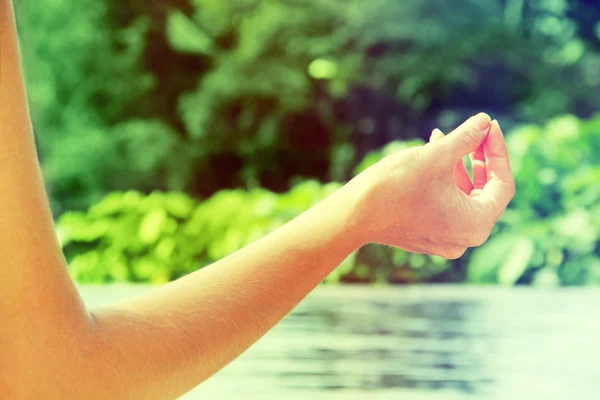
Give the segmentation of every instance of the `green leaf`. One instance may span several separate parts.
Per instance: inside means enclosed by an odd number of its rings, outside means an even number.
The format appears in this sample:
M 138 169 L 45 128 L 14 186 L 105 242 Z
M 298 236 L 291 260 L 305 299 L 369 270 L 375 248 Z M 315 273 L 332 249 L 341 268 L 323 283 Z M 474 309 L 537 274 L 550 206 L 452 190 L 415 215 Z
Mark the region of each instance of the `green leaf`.
M 469 261 L 467 275 L 467 281 L 471 283 L 494 283 L 498 281 L 499 277 L 498 272 L 501 266 L 504 270 L 502 277 L 507 283 L 519 274 L 521 259 L 517 258 L 514 265 L 510 260 L 515 245 L 521 246 L 523 255 L 529 255 L 529 245 L 520 243 L 522 239 L 530 240 L 520 234 L 510 231 L 506 231 L 495 236 L 490 239 L 482 246 L 474 250 Z M 531 254 L 527 259 L 528 263 L 533 254 Z
M 527 268 L 535 252 L 535 247 L 533 242 L 530 238 L 522 237 L 516 240 L 512 247 L 507 260 L 499 267 L 498 278 L 499 283 L 506 285 L 511 285 L 515 284 L 525 271 Z
M 535 274 L 532 284 L 537 287 L 541 287 L 546 288 L 551 287 L 555 287 L 560 285 L 560 279 L 555 268 L 543 268 L 538 271 Z
M 139 231 L 139 238 L 142 243 L 147 244 L 151 244 L 157 241 L 161 233 L 162 228 L 167 220 L 167 212 L 163 209 L 154 209 L 149 213 L 145 216 L 140 224 Z
M 72 242 L 93 242 L 103 237 L 110 230 L 110 224 L 107 220 L 101 219 L 95 219 L 89 218 L 86 214 L 78 212 L 70 212 L 63 214 L 58 222 L 56 230 L 59 241 L 63 247 Z
M 410 259 L 409 264 L 411 268 L 413 268 L 418 269 L 425 266 L 427 262 L 427 257 L 424 255 L 415 253 L 410 255 Z
M 208 55 L 212 53 L 213 41 L 199 26 L 180 11 L 173 11 L 168 15 L 167 22 L 167 37 L 169 42 L 174 49 L 182 52 Z
M 324 80 L 329 80 L 334 78 L 338 73 L 338 68 L 337 64 L 333 61 L 325 59 L 316 59 L 309 64 L 308 68 L 308 72 L 311 77 L 315 79 Z

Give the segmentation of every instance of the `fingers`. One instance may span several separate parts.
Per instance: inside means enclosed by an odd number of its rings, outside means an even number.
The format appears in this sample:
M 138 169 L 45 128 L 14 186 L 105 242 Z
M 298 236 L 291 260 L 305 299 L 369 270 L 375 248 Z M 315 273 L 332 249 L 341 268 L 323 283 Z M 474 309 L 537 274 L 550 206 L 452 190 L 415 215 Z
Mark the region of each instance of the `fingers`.
M 480 145 L 474 152 L 470 153 L 470 157 L 472 169 L 473 177 L 473 190 L 474 192 L 470 195 L 478 195 L 485 185 L 487 181 L 486 163 L 483 145 Z
M 477 150 L 483 142 L 488 134 L 490 127 L 490 116 L 484 113 L 480 113 L 470 118 L 452 132 L 446 136 L 446 140 L 453 162 L 457 162 L 465 156 Z
M 486 162 L 486 167 L 488 179 L 480 195 L 475 198 L 484 202 L 492 207 L 498 218 L 514 196 L 515 186 L 508 153 L 504 138 L 498 122 L 492 121 L 489 133 L 483 145 L 483 149 Z
M 463 160 L 462 159 L 456 163 L 454 171 L 454 179 L 457 186 L 461 191 L 468 195 L 471 193 L 473 186 Z M 436 128 L 432 132 L 430 138 L 430 142 L 433 142 L 439 140 L 445 136 L 442 131 Z

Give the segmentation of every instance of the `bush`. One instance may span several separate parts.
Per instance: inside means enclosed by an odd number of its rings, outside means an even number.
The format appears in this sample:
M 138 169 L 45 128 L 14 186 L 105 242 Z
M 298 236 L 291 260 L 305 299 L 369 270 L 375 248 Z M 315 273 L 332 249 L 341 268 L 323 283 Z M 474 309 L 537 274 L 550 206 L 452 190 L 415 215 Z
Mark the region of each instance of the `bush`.
M 552 120 L 544 126 L 524 126 L 506 135 L 517 188 L 515 197 L 495 228 L 488 242 L 452 263 L 437 257 L 412 254 L 385 246 L 365 246 L 350 256 L 327 278 L 327 282 L 416 282 L 436 280 L 465 280 L 472 283 L 531 284 L 544 286 L 600 283 L 600 157 L 594 149 L 600 148 L 600 116 L 585 122 L 569 115 Z M 74 276 L 81 282 L 133 281 L 165 282 L 177 278 L 222 258 L 283 225 L 340 187 L 339 183 L 321 184 L 315 181 L 304 181 L 285 194 L 278 194 L 262 189 L 221 191 L 200 203 L 181 193 L 154 193 L 146 196 L 136 192 L 112 193 L 87 211 L 65 213 L 58 222 L 58 231 Z M 392 142 L 379 151 L 369 153 L 356 169 L 357 174 L 387 155 L 424 143 L 419 140 L 404 142 Z
M 561 113 L 575 113 L 584 118 L 600 108 L 600 66 L 599 2 L 570 0 L 536 1 L 475 1 L 319 0 L 287 1 L 261 0 L 166 0 L 153 2 L 150 8 L 146 0 L 23 0 L 15 1 L 29 96 L 46 180 L 56 217 L 67 210 L 84 210 L 111 191 L 182 191 L 206 198 L 221 189 L 265 187 L 280 193 L 290 189 L 289 178 L 346 181 L 365 154 L 391 141 L 419 136 L 436 126 L 445 131 L 464 117 L 482 109 L 494 114 L 507 126 L 517 121 L 537 121 Z
M 224 190 L 199 204 L 186 194 L 174 192 L 143 195 L 136 191 L 112 193 L 90 208 L 88 212 L 70 212 L 63 215 L 57 223 L 58 234 L 75 279 L 85 283 L 123 281 L 160 283 L 175 279 L 222 258 L 283 225 L 337 189 L 339 184 L 320 185 L 312 180 L 298 185 L 287 193 L 279 195 L 262 189 L 249 191 L 237 190 Z

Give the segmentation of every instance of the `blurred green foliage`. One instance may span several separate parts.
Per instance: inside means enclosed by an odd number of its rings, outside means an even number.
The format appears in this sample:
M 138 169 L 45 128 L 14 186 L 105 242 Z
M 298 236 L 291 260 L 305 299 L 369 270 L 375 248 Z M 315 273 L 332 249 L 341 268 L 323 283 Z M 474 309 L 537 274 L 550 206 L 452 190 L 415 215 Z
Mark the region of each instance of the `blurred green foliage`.
M 119 188 L 115 183 L 115 175 L 119 174 L 135 186 L 148 177 L 143 175 L 148 172 L 133 169 L 139 154 L 126 150 L 136 144 L 135 130 L 136 122 L 132 119 L 123 120 L 123 116 L 134 117 L 136 100 L 147 93 L 153 78 L 139 68 L 139 59 L 143 51 L 141 45 L 147 25 L 142 19 L 126 29 L 114 31 L 106 20 L 106 3 L 99 1 L 72 2 L 64 0 L 45 1 L 42 7 L 38 1 L 16 2 L 23 56 L 34 123 L 36 129 L 39 149 L 54 208 L 59 212 L 69 209 L 87 207 L 109 190 Z M 146 140 L 165 141 L 172 133 L 157 122 L 145 121 L 144 130 L 148 130 Z M 155 155 L 148 152 L 144 157 L 147 163 L 158 162 L 149 159 Z
M 85 209 L 111 190 L 180 190 L 195 196 L 208 196 L 223 188 L 266 188 L 280 193 L 289 190 L 292 178 L 344 181 L 352 176 L 358 162 L 369 152 L 397 139 L 425 138 L 434 126 L 446 131 L 467 116 L 483 109 L 501 120 L 505 128 L 518 123 L 536 123 L 567 112 L 585 118 L 600 108 L 600 36 L 600 3 L 587 0 L 499 0 L 475 1 L 315 0 L 293 1 L 265 0 L 168 0 L 149 4 L 144 0 L 81 0 L 75 3 L 64 0 L 23 0 L 16 3 L 30 98 L 44 169 L 55 215 L 71 209 Z
M 102 282 L 125 281 L 160 283 L 175 279 L 224 257 L 280 227 L 340 187 L 337 183 L 322 185 L 315 181 L 307 181 L 297 185 L 290 191 L 284 194 L 276 194 L 263 189 L 245 190 L 225 190 L 200 203 L 193 200 L 186 194 L 178 192 L 155 192 L 147 196 L 135 191 L 111 193 L 84 213 L 75 211 L 62 214 L 57 226 L 58 234 L 75 278 L 82 282 Z
M 600 116 L 586 121 L 569 116 L 552 119 L 546 126 L 523 126 L 507 135 L 517 187 L 516 195 L 488 242 L 453 264 L 440 258 L 408 253 L 385 246 L 368 245 L 353 254 L 328 278 L 326 282 L 414 282 L 439 279 L 453 269 L 466 267 L 466 280 L 475 283 L 529 283 L 545 286 L 600 283 L 600 156 L 595 149 L 600 149 Z M 218 260 L 286 223 L 340 187 L 337 183 L 322 185 L 313 180 L 298 184 L 284 195 L 260 189 L 250 191 L 225 190 L 198 204 L 182 193 L 154 193 L 148 196 L 133 192 L 111 194 L 87 212 L 70 212 L 62 216 L 58 224 L 59 233 L 75 277 L 84 282 L 129 281 L 169 281 Z M 377 152 L 369 153 L 357 169 L 357 174 L 387 155 L 423 143 L 417 139 L 409 142 L 394 142 Z
M 447 131 L 471 114 L 484 110 L 500 120 L 506 130 L 517 175 L 517 196 L 487 245 L 452 263 L 376 246 L 366 247 L 348 259 L 330 280 L 411 282 L 424 280 L 551 284 L 589 284 L 598 281 L 598 188 L 598 118 L 591 118 L 600 108 L 600 2 L 593 0 L 398 1 L 394 0 L 168 0 L 150 3 L 145 0 L 20 0 L 16 5 L 27 83 L 42 164 L 53 209 L 65 238 L 65 249 L 78 278 L 89 281 L 126 280 L 169 280 L 216 260 L 216 254 L 225 254 L 277 225 L 278 213 L 251 216 L 255 201 L 287 202 L 297 213 L 310 205 L 294 198 L 298 181 L 309 180 L 319 194 L 318 182 L 345 181 L 386 154 L 420 143 L 435 126 Z M 195 214 L 213 203 L 211 215 L 225 214 L 236 201 L 247 209 L 246 224 L 228 220 L 227 235 L 213 227 L 195 237 L 198 247 L 186 240 Z M 173 215 L 166 205 L 178 201 L 191 204 L 191 215 Z M 137 234 L 153 224 L 161 227 L 154 243 Z M 251 235 L 245 229 L 259 220 L 267 224 Z M 106 215 L 109 203 L 122 211 Z

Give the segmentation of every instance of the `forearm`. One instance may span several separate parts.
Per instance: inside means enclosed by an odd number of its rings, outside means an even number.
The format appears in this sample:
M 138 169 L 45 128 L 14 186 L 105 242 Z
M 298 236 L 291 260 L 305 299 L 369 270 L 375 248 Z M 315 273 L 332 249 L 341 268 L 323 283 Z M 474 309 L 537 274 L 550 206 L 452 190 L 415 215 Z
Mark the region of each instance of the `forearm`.
M 251 345 L 287 314 L 347 256 L 362 243 L 356 235 L 350 204 L 343 206 L 343 189 L 289 224 L 255 243 L 208 267 L 138 298 L 95 311 L 97 355 L 100 359 L 95 373 L 107 374 L 99 382 L 111 382 L 112 398 L 133 398 L 158 399 L 173 398 L 189 390 L 221 368 Z M 127 376 L 127 381 L 122 380 L 120 376 Z

